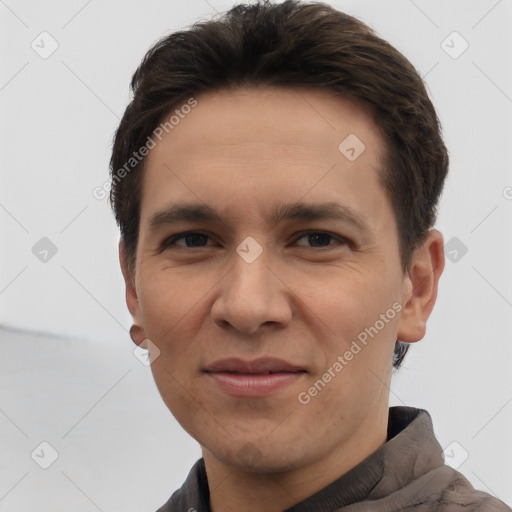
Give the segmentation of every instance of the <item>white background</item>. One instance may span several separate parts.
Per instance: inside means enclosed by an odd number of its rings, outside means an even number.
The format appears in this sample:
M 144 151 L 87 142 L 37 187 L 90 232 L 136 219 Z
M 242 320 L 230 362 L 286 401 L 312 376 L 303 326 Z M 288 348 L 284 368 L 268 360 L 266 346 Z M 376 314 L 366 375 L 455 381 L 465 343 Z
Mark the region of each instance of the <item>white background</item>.
M 150 373 L 132 354 L 133 346 L 127 333 L 130 324 L 117 257 L 118 233 L 107 201 L 94 199 L 92 190 L 107 181 L 111 139 L 127 103 L 130 78 L 149 46 L 163 35 L 231 7 L 232 3 L 213 0 L 149 1 L 52 0 L 45 2 L 2 0 L 0 4 L 0 163 L 0 346 L 0 511 L 153 511 L 181 484 L 200 453 L 197 444 L 184 433 L 161 402 Z M 447 241 L 456 236 L 468 251 L 454 263 L 448 260 L 426 338 L 411 349 L 400 373 L 394 377 L 391 399 L 393 405 L 407 404 L 429 410 L 440 442 L 457 459 L 470 455 L 458 469 L 477 487 L 512 505 L 512 379 L 509 367 L 512 355 L 512 156 L 512 0 L 390 1 L 356 0 L 328 2 L 368 23 L 406 55 L 424 76 L 440 117 L 451 156 L 451 171 L 441 203 L 438 226 Z M 50 469 L 41 469 L 30 455 L 45 440 L 59 453 Z M 30 46 L 45 30 L 59 43 L 56 51 L 44 60 Z M 31 249 L 43 237 L 50 238 L 58 252 L 45 263 L 36 258 Z M 447 54 L 447 45 L 456 53 L 465 42 L 452 32 L 456 30 L 470 46 L 458 59 Z

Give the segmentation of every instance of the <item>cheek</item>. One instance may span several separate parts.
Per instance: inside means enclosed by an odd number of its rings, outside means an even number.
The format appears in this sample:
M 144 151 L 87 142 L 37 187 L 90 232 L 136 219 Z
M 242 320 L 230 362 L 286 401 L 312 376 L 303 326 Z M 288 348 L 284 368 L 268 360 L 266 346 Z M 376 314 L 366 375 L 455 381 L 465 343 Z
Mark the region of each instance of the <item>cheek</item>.
M 208 288 L 200 287 L 194 278 L 187 278 L 176 273 L 172 269 L 165 270 L 156 269 L 146 275 L 142 275 L 141 281 L 142 285 L 139 292 L 141 315 L 146 335 L 156 343 L 171 338 L 180 337 L 180 331 L 190 325 L 195 312 L 201 305 L 205 292 Z
M 319 318 L 331 329 L 336 336 L 346 339 L 346 334 L 357 335 L 358 331 L 375 323 L 381 313 L 385 312 L 399 296 L 391 282 L 383 277 L 381 272 L 363 272 L 350 269 L 343 269 L 337 272 L 333 271 L 326 279 L 304 280 L 301 286 L 300 295 L 306 306 L 316 313 Z
M 182 390 L 186 387 L 191 387 L 187 383 L 194 370 L 191 365 L 196 361 L 193 350 L 197 351 L 197 344 L 189 343 L 195 336 L 197 322 L 193 320 L 195 311 L 193 297 L 189 294 L 176 293 L 174 287 L 166 285 L 163 280 L 159 280 L 144 288 L 140 300 L 141 314 L 145 335 L 158 347 L 159 353 L 157 358 L 152 362 L 151 367 L 155 382 L 166 405 L 173 411 L 180 407 Z
M 157 277 L 147 281 L 141 291 L 140 298 L 141 313 L 145 334 L 160 350 L 158 357 L 150 364 L 155 383 L 164 402 L 183 428 L 193 434 L 188 430 L 201 410 L 200 400 L 195 397 L 201 397 L 198 375 L 198 354 L 202 353 L 201 345 L 203 341 L 198 332 L 204 319 L 206 299 L 204 289 L 198 290 L 193 281 L 176 278 L 171 279 L 168 273 L 162 271 L 157 273 Z
M 359 382 L 362 373 L 367 374 L 372 370 L 377 374 L 383 376 L 390 360 L 396 338 L 396 332 L 398 323 L 397 300 L 400 296 L 398 283 L 379 272 L 371 273 L 347 272 L 314 287 L 309 286 L 304 289 L 305 307 L 313 311 L 318 319 L 317 324 L 324 327 L 324 336 L 318 336 L 317 342 L 325 356 L 326 369 L 330 367 L 337 361 L 338 356 L 346 356 L 347 363 L 337 379 L 338 383 L 347 378 L 346 389 L 353 388 L 353 382 Z M 364 382 L 368 382 L 364 376 Z

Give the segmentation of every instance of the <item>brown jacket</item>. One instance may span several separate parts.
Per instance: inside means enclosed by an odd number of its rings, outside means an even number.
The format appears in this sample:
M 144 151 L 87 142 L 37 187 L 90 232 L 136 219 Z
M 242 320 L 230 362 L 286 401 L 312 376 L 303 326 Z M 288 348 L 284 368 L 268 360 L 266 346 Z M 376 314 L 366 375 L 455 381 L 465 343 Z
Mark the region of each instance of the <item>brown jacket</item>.
M 503 502 L 483 492 L 475 490 L 463 475 L 445 464 L 441 447 L 434 435 L 431 417 L 427 411 L 408 407 L 390 407 L 387 442 L 371 455 L 343 476 L 312 496 L 283 512 L 396 512 L 400 511 L 429 512 L 511 512 L 510 508 Z M 158 512 L 210 512 L 208 483 L 203 458 L 193 466 L 184 484 Z

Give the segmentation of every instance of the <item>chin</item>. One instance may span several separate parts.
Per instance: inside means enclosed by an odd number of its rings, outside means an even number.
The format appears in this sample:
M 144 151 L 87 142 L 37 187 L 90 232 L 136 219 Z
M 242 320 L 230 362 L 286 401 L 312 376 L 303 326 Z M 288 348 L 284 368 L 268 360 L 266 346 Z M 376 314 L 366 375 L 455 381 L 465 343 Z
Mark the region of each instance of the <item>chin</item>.
M 288 448 L 284 453 L 276 453 L 276 449 L 272 446 L 263 446 L 259 441 L 248 441 L 240 443 L 236 446 L 232 442 L 225 450 L 216 448 L 212 449 L 207 449 L 211 455 L 225 464 L 243 472 L 258 473 L 279 473 L 289 471 L 295 469 L 300 465 L 297 459 L 297 454 Z M 294 458 L 290 460 L 292 453 Z

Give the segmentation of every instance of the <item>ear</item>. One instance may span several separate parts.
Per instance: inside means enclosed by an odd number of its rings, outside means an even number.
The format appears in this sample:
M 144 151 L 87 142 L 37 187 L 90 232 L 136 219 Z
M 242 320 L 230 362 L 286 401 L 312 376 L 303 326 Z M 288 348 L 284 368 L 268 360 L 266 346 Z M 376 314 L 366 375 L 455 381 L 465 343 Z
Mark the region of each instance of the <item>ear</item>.
M 436 230 L 430 230 L 423 244 L 414 251 L 409 271 L 404 278 L 402 302 L 403 307 L 398 328 L 397 339 L 406 342 L 415 342 L 421 340 L 425 335 L 427 321 L 433 309 L 437 296 L 439 279 L 443 271 L 445 263 L 442 234 Z
M 121 237 L 119 244 L 119 258 L 121 269 L 125 283 L 125 294 L 127 306 L 132 316 L 135 325 L 130 330 L 130 334 L 135 344 L 140 345 L 146 338 L 143 330 L 141 326 L 141 321 L 140 306 L 135 285 L 135 277 L 130 270 L 128 264 L 124 242 L 124 241 Z

